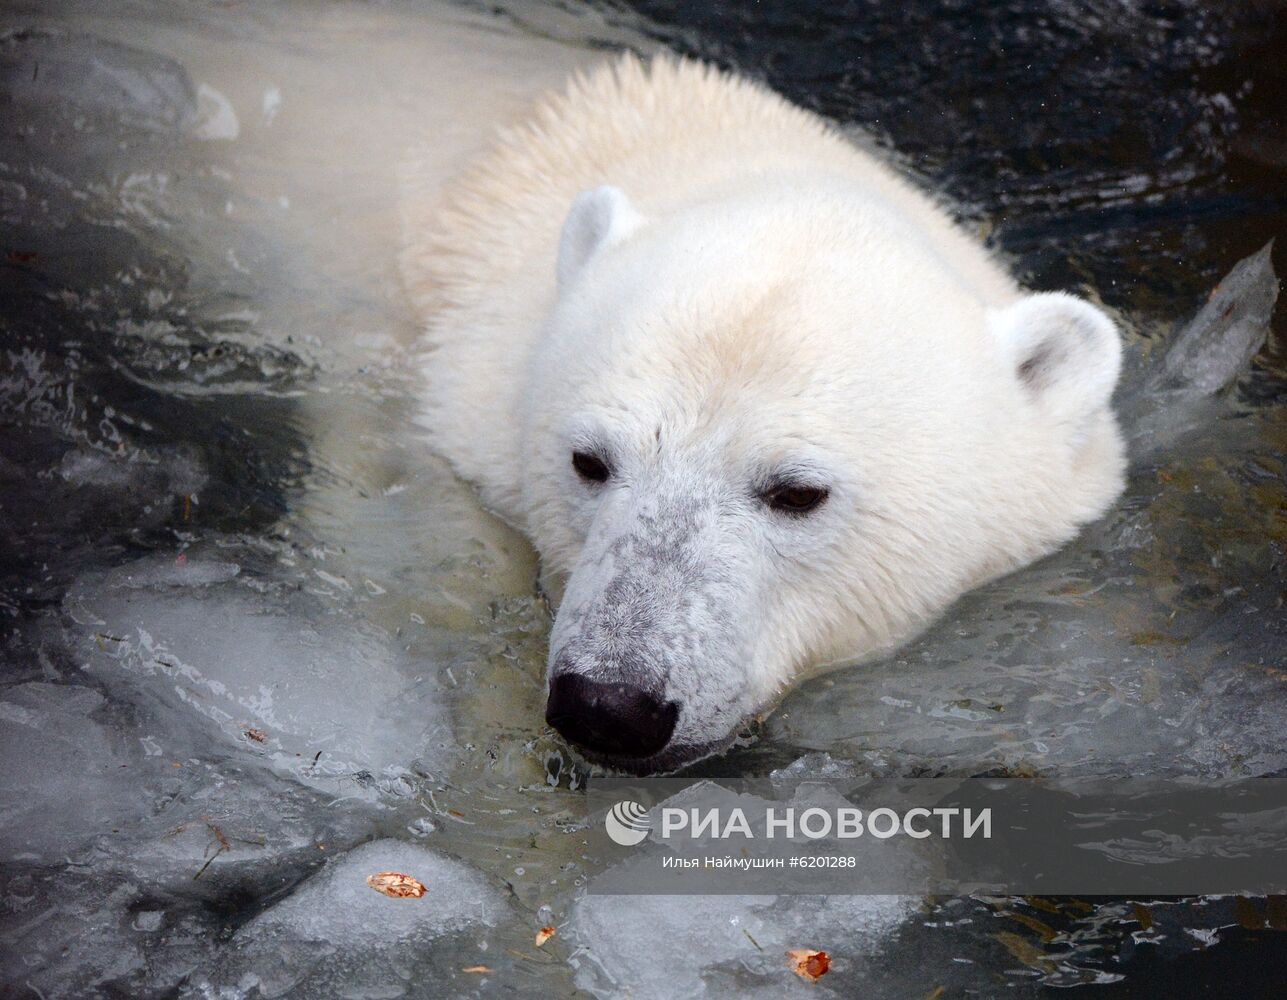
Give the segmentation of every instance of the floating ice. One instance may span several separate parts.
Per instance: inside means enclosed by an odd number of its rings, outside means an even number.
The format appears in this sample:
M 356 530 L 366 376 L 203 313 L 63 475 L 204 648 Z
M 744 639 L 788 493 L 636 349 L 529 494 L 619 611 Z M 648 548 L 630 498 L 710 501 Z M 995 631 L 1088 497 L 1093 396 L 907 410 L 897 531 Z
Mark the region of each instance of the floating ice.
M 1118 524 L 1130 531 L 1136 514 L 1125 510 L 1074 548 L 965 598 L 951 616 L 891 658 L 813 681 L 797 690 L 765 724 L 772 742 L 855 760 L 867 773 L 930 776 L 942 774 L 1201 774 L 1213 779 L 1273 772 L 1287 763 L 1281 732 L 1287 697 L 1274 675 L 1275 645 L 1282 642 L 1282 621 L 1265 622 L 1266 634 L 1255 638 L 1244 631 L 1250 613 L 1275 606 L 1271 580 L 1256 562 L 1231 553 L 1223 570 L 1199 566 L 1194 579 L 1237 573 L 1243 587 L 1186 595 L 1166 586 L 1157 594 L 1144 578 L 1154 564 L 1202 559 L 1172 549 L 1179 526 L 1161 508 L 1153 513 L 1157 537 L 1145 550 L 1108 548 Z M 1228 655 L 1237 641 L 1242 655 Z M 1091 576 L 1088 561 L 1099 565 Z
M 133 770 L 144 755 L 133 737 L 94 718 L 105 706 L 104 697 L 86 686 L 30 682 L 5 689 L 0 696 L 0 823 L 0 854 L 9 859 L 56 861 L 94 837 L 133 818 L 146 805 L 137 792 L 138 779 Z
M 505 908 L 480 874 L 427 848 L 394 840 L 377 840 L 330 861 L 298 889 L 240 929 L 212 967 L 195 975 L 187 995 L 224 998 L 289 996 L 301 998 L 434 996 L 455 995 L 481 983 L 478 975 L 460 971 L 470 953 L 485 960 L 486 929 L 499 919 Z M 386 870 L 409 875 L 426 885 L 426 894 L 418 898 L 389 898 L 367 886 L 366 877 Z
M 363 845 L 328 863 L 325 869 L 293 894 L 246 927 L 246 938 L 268 928 L 279 928 L 302 939 L 329 941 L 353 948 L 381 947 L 437 935 L 468 926 L 494 923 L 502 909 L 493 891 L 478 873 L 425 847 L 395 840 L 379 840 Z M 372 889 L 366 883 L 367 876 L 387 870 L 409 875 L 426 885 L 426 895 L 417 899 L 392 899 Z
M 218 931 L 176 914 L 157 921 L 146 903 L 132 911 L 140 902 L 141 885 L 117 874 L 84 869 L 74 874 L 45 867 L 16 870 L 11 866 L 0 874 L 0 947 L 9 958 L 3 980 L 7 996 L 56 997 L 108 996 L 114 987 L 125 987 L 118 995 L 146 995 L 137 986 L 174 988 L 201 955 L 202 939 Z M 157 955 L 149 973 L 148 952 L 165 937 L 169 939 L 166 956 Z
M 832 782 L 841 783 L 858 775 L 858 767 L 850 761 L 835 759 L 827 752 L 817 752 L 804 755 L 785 767 L 774 770 L 769 777 L 775 784 L 794 785 L 802 781 Z
M 247 730 L 262 733 L 262 746 L 275 766 L 304 780 L 329 784 L 361 774 L 396 785 L 412 762 L 434 760 L 451 741 L 449 725 L 436 709 L 436 676 L 423 665 L 403 658 L 385 633 L 346 612 L 345 605 L 305 590 L 265 595 L 262 579 L 241 577 L 239 565 L 222 558 L 183 554 L 144 559 L 79 581 L 66 601 L 69 614 L 86 628 L 80 644 L 89 672 L 111 687 L 147 694 L 181 715 L 208 719 L 232 744 L 245 745 Z
M 1219 416 L 1213 398 L 1246 373 L 1249 363 L 1266 342 L 1280 286 L 1272 265 L 1272 242 L 1236 264 L 1212 292 L 1198 313 L 1169 340 L 1159 364 L 1147 358 L 1143 364 L 1153 367 L 1136 376 L 1139 382 L 1123 391 L 1122 416 L 1137 459 L 1173 446 L 1184 436 Z
M 281 107 L 282 101 L 281 89 L 276 86 L 270 86 L 264 90 L 262 101 L 262 113 L 265 125 L 271 125 Z
M 862 992 L 864 964 L 878 956 L 882 941 L 914 912 L 919 900 L 896 896 L 584 896 L 574 906 L 569 934 L 579 947 L 573 956 L 577 986 L 598 997 L 778 998 L 804 986 L 788 967 L 784 951 L 800 947 L 827 951 L 833 963 L 831 973 L 813 986 L 824 995 L 851 996 Z
M 192 128 L 192 133 L 197 139 L 230 141 L 237 139 L 240 133 L 240 123 L 229 99 L 215 88 L 203 82 L 197 89 L 198 113 L 197 119 Z
M 168 494 L 189 496 L 198 493 L 207 480 L 205 471 L 193 456 L 176 453 L 129 457 L 115 456 L 85 449 L 76 449 L 65 453 L 58 467 L 58 474 L 70 484 L 105 488 L 149 494 L 158 499 Z
M 1251 360 L 1265 343 L 1273 310 L 1279 294 L 1279 283 L 1272 266 L 1272 240 L 1258 252 L 1238 262 L 1217 286 L 1196 316 L 1174 338 L 1166 352 L 1156 386 L 1164 391 L 1182 390 L 1193 395 L 1210 395 L 1219 391 L 1244 372 Z
M 162 589 L 170 587 L 203 587 L 230 581 L 240 574 L 240 567 L 235 563 L 212 558 L 189 558 L 185 552 L 172 556 L 168 554 L 146 558 L 111 571 L 107 577 L 108 587 L 134 589 Z
M 8 687 L 0 701 L 0 750 L 6 763 L 0 782 L 5 821 L 0 826 L 0 950 L 11 957 L 0 983 L 14 989 L 29 984 L 47 996 L 86 996 L 98 988 L 121 995 L 149 995 L 174 990 L 201 958 L 219 948 L 220 900 L 254 899 L 294 881 L 330 849 L 339 852 L 371 834 L 370 823 L 353 804 L 318 794 L 256 767 L 251 751 L 221 753 L 213 733 L 166 713 L 153 716 L 140 704 L 123 706 L 82 685 L 34 682 Z
M 132 127 L 160 131 L 177 130 L 192 121 L 196 112 L 196 98 L 185 72 L 177 63 L 152 52 L 69 31 L 12 30 L 0 36 L 0 84 L 9 99 L 20 105 L 39 106 L 54 115 L 91 114 L 117 120 Z

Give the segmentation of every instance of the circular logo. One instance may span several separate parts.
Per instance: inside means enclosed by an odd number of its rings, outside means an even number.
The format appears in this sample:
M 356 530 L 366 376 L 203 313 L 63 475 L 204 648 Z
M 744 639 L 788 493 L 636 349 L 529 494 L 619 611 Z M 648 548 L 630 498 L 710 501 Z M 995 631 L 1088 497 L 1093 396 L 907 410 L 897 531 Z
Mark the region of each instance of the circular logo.
M 642 842 L 650 832 L 651 824 L 647 809 L 639 803 L 624 799 L 612 806 L 605 816 L 605 828 L 608 835 L 614 842 L 622 846 L 635 846 Z

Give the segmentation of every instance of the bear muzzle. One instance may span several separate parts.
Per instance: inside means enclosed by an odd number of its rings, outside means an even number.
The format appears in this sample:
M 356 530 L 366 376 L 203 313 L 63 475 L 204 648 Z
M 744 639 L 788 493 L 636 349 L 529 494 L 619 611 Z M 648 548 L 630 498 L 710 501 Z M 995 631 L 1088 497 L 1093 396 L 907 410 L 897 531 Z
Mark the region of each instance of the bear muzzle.
M 627 683 L 598 681 L 576 673 L 566 672 L 551 678 L 545 721 L 572 744 L 595 757 L 636 759 L 652 758 L 661 752 L 671 740 L 679 717 L 679 702 L 666 701 L 644 688 Z

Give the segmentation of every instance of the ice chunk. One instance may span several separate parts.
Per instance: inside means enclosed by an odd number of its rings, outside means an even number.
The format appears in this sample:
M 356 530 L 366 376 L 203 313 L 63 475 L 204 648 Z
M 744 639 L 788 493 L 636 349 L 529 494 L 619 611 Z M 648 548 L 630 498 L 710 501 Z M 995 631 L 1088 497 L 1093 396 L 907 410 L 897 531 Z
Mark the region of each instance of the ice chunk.
M 330 862 L 325 869 L 287 899 L 278 904 L 247 927 L 248 937 L 267 928 L 279 928 L 298 938 L 327 941 L 347 947 L 380 947 L 433 936 L 475 924 L 490 924 L 498 917 L 501 907 L 485 880 L 471 869 L 421 845 L 387 839 L 367 843 Z M 418 899 L 395 899 L 369 888 L 366 877 L 386 870 L 410 875 L 426 885 L 426 894 Z
M 15 104 L 56 108 L 60 114 L 88 113 L 116 119 L 132 127 L 160 131 L 178 130 L 195 117 L 195 94 L 186 73 L 176 62 L 154 53 L 72 32 L 50 32 L 19 30 L 0 36 L 0 86 Z
M 1238 262 L 1218 285 L 1193 320 L 1178 333 L 1167 350 L 1157 384 L 1163 391 L 1180 391 L 1197 396 L 1212 395 L 1230 384 L 1246 367 L 1265 342 L 1274 307 L 1279 294 L 1279 283 L 1271 261 L 1273 245 L 1271 241 L 1258 252 Z
M 211 883 L 220 869 L 266 860 L 276 862 L 291 854 L 312 857 L 320 842 L 339 848 L 369 834 L 369 827 L 342 803 L 252 765 L 256 755 L 244 738 L 240 755 L 232 755 L 215 726 L 165 713 L 150 714 L 140 705 L 124 706 L 83 685 L 31 682 L 8 687 L 0 698 L 0 826 L 0 849 L 9 860 L 47 862 L 90 853 L 101 863 L 116 864 L 135 878 L 190 881 L 209 865 L 203 876 Z
M 479 954 L 478 943 L 485 945 L 485 930 L 498 920 L 506 908 L 486 881 L 475 871 L 426 847 L 393 840 L 376 840 L 332 860 L 291 895 L 245 925 L 212 967 L 193 976 L 192 996 L 389 997 L 454 995 L 453 979 L 465 986 L 479 984 L 478 976 L 460 972 L 463 958 Z M 368 887 L 367 876 L 386 871 L 408 874 L 426 885 L 426 894 L 418 898 L 390 898 Z
M 271 125 L 280 110 L 282 102 L 282 93 L 279 87 L 274 85 L 266 88 L 263 93 L 262 104 L 262 114 L 265 125 Z
M 144 456 L 124 457 L 83 448 L 67 451 L 58 465 L 58 473 L 68 484 L 129 491 L 138 494 L 147 494 L 149 499 L 159 499 L 167 495 L 189 495 L 198 493 L 207 481 L 207 475 L 199 460 L 193 455 L 176 449 Z
M 111 865 L 131 878 L 182 897 L 196 891 L 258 899 L 273 883 L 264 880 L 316 863 L 328 851 L 341 851 L 371 835 L 372 818 L 359 800 L 333 798 L 266 772 L 248 760 L 227 759 L 210 765 L 193 756 L 175 762 L 167 755 L 141 770 L 151 814 L 138 814 L 119 837 L 105 834 L 93 845 L 100 864 Z M 174 733 L 160 737 L 173 747 Z
M 69 615 L 85 629 L 80 645 L 89 669 L 106 683 L 131 692 L 141 690 L 182 716 L 203 718 L 215 724 L 229 742 L 244 747 L 248 729 L 264 733 L 263 750 L 278 770 L 333 789 L 339 776 L 351 794 L 363 791 L 351 781 L 357 775 L 395 786 L 413 760 L 431 761 L 450 740 L 450 729 L 439 710 L 435 674 L 404 656 L 388 634 L 347 611 L 352 594 L 300 591 L 263 595 L 264 580 L 243 575 L 230 561 L 194 555 L 184 560 L 172 556 L 144 559 L 107 573 L 86 576 L 71 590 L 66 605 Z
M 0 806 L 0 853 L 7 858 L 56 859 L 147 807 L 139 800 L 131 768 L 144 756 L 136 741 L 91 718 L 106 704 L 102 695 L 84 686 L 31 682 L 7 688 L 0 697 Z
M 862 967 L 879 951 L 879 942 L 916 911 L 917 898 L 897 896 L 584 896 L 573 907 L 569 935 L 580 948 L 573 955 L 577 986 L 598 997 L 663 996 L 704 997 L 780 997 L 800 983 L 788 967 L 784 952 L 795 947 L 826 950 L 833 961 L 833 971 L 815 985 L 824 994 L 854 995 L 863 981 Z
M 45 868 L 18 870 L 9 865 L 0 875 L 0 947 L 11 958 L 0 975 L 0 992 L 7 996 L 58 997 L 105 995 L 98 990 L 110 983 L 138 983 L 146 968 L 145 947 L 158 934 L 131 929 L 129 907 L 138 894 L 138 886 L 124 879 L 86 869 L 73 875 Z M 178 976 L 165 985 L 177 986 Z M 131 990 L 119 995 L 142 995 Z
M 792 785 L 805 781 L 825 782 L 830 781 L 841 782 L 855 777 L 858 773 L 857 765 L 849 761 L 835 759 L 827 752 L 817 752 L 804 755 L 785 767 L 775 770 L 770 774 L 770 778 L 775 784 Z
M 199 963 L 211 961 L 223 942 L 227 908 L 255 907 L 295 883 L 331 851 L 340 852 L 372 835 L 372 824 L 365 803 L 335 800 L 258 768 L 249 760 L 219 759 L 211 733 L 175 717 L 145 718 L 134 708 L 135 732 L 118 736 L 134 763 L 116 772 L 116 752 L 87 766 L 85 758 L 112 744 L 123 719 L 61 728 L 56 736 L 78 752 L 49 754 L 48 740 L 29 746 L 32 781 L 0 787 L 5 803 L 23 803 L 21 814 L 6 816 L 5 864 L 0 870 L 0 951 L 13 958 L 0 972 L 0 994 L 30 984 L 47 996 L 121 995 L 171 995 Z M 49 719 L 48 701 L 61 699 L 68 714 L 104 715 L 116 707 L 83 687 L 36 684 L 9 691 L 0 713 L 24 727 Z M 11 852 L 16 823 L 28 839 Z M 6 740 L 5 762 L 29 759 L 11 754 Z
M 1272 241 L 1256 253 L 1238 262 L 1216 287 L 1195 317 L 1172 338 L 1157 369 L 1140 377 L 1137 386 L 1125 389 L 1120 404 L 1124 426 L 1128 429 L 1136 459 L 1165 448 L 1219 414 L 1213 397 L 1234 383 L 1266 341 L 1280 286 L 1272 265 Z
M 236 563 L 213 558 L 189 557 L 185 552 L 176 556 L 164 555 L 150 557 L 128 564 L 108 574 L 109 586 L 132 589 L 180 587 L 201 587 L 227 582 L 239 575 L 240 567 Z
M 197 91 L 198 109 L 198 116 L 191 132 L 197 139 L 230 141 L 236 139 L 240 132 L 239 120 L 228 98 L 209 84 L 202 83 Z

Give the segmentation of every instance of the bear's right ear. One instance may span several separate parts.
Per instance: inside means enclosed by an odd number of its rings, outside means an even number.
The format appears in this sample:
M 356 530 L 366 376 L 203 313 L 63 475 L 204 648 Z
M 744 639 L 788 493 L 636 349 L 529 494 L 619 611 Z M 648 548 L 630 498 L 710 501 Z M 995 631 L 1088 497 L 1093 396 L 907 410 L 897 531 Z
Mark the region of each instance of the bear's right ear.
M 644 222 L 643 218 L 634 208 L 625 194 L 615 186 L 605 185 L 579 193 L 574 200 L 563 226 L 559 243 L 557 265 L 557 280 L 560 288 L 566 287 L 597 253 L 624 240 Z

